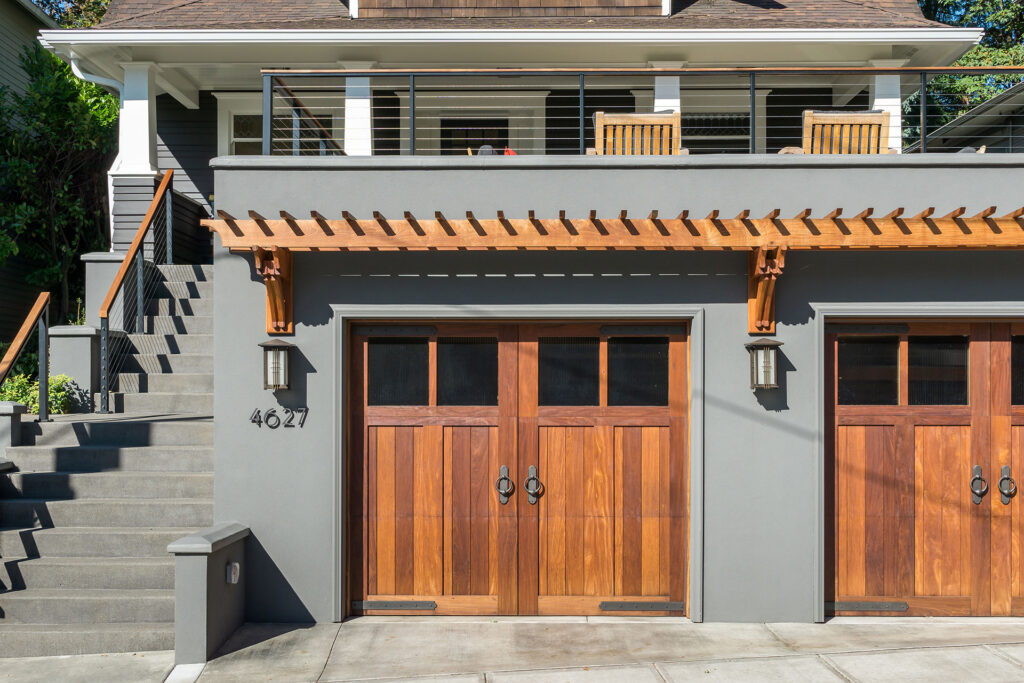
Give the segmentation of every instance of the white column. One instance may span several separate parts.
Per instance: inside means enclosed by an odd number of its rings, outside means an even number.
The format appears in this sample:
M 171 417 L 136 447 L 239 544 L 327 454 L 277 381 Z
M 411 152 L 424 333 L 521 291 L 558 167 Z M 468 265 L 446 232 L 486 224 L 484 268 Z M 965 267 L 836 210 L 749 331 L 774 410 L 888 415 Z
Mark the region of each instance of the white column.
M 157 173 L 156 156 L 156 122 L 154 65 L 150 62 L 133 62 L 121 64 L 124 70 L 124 83 L 120 106 L 118 155 L 111 170 L 112 175 L 144 175 Z
M 680 77 L 676 75 L 655 75 L 654 80 L 654 99 L 653 112 L 671 112 L 676 113 L 681 111 L 680 90 Z M 656 68 L 682 68 L 687 62 L 649 62 L 650 66 Z
M 369 77 L 346 77 L 344 111 L 344 149 L 348 156 L 372 156 L 372 93 Z M 367 70 L 373 67 L 376 62 L 340 62 L 342 68 L 354 70 Z
M 881 74 L 872 76 L 869 85 L 869 97 L 870 109 L 879 109 L 889 113 L 889 138 L 886 147 L 896 150 L 898 154 L 902 147 L 902 116 L 901 79 L 898 74 Z M 881 68 L 890 68 L 903 66 L 907 60 L 897 59 L 870 60 L 870 65 Z

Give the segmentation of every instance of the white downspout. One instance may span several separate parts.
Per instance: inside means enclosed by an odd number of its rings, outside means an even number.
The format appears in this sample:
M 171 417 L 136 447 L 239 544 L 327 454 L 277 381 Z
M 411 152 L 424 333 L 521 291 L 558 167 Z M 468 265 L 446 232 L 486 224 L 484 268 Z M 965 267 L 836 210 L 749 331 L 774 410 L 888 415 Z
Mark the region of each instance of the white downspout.
M 123 103 L 123 84 L 119 81 L 86 72 L 81 68 L 78 57 L 72 53 L 70 57 L 70 64 L 73 74 L 80 79 L 89 82 L 112 89 L 119 95 L 119 111 Z M 114 200 L 114 182 L 113 177 L 109 172 L 107 176 L 108 194 L 108 218 L 110 234 L 110 252 L 114 250 L 113 232 L 114 228 L 113 204 Z

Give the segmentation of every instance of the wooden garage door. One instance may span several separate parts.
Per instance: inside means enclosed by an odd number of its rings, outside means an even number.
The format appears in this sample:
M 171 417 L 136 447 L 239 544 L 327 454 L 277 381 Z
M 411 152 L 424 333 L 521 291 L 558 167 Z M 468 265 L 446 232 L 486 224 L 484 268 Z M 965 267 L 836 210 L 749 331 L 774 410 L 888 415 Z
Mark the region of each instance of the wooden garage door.
M 686 335 L 682 325 L 438 325 L 356 326 L 352 340 L 352 414 L 350 418 L 351 544 L 350 585 L 355 613 L 506 614 L 682 614 L 686 604 Z
M 1008 323 L 977 323 L 866 325 L 834 326 L 827 340 L 833 427 L 829 444 L 828 509 L 834 511 L 827 525 L 830 547 L 827 605 L 837 614 L 934 615 L 1020 614 L 1024 572 L 1020 499 L 1014 489 L 1023 466 L 1021 412 L 1012 403 L 1021 400 L 1020 330 Z

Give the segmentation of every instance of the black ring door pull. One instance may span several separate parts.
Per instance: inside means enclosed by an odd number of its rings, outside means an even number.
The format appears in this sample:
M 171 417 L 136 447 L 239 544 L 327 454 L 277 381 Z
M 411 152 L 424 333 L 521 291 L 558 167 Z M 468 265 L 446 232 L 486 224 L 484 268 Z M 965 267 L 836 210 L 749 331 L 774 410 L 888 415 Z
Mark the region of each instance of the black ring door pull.
M 989 489 L 988 482 L 982 475 L 982 470 L 981 466 L 975 465 L 972 471 L 973 476 L 970 481 L 969 485 L 972 495 L 972 500 L 974 504 L 980 504 L 983 498 Z
M 537 468 L 531 464 L 528 469 L 528 476 L 524 482 L 524 489 L 528 495 L 528 504 L 535 505 L 538 501 L 541 494 L 542 494 L 543 486 L 537 475 Z
M 512 480 L 509 476 L 509 471 L 507 466 L 502 465 L 499 470 L 499 476 L 495 483 L 495 488 L 498 494 L 499 502 L 503 505 L 508 503 L 509 499 L 515 488 Z
M 1001 470 L 1001 477 L 997 483 L 997 487 L 1000 493 L 1002 505 L 1008 505 L 1013 497 L 1017 492 L 1017 486 L 1011 474 L 1011 466 L 1003 466 Z

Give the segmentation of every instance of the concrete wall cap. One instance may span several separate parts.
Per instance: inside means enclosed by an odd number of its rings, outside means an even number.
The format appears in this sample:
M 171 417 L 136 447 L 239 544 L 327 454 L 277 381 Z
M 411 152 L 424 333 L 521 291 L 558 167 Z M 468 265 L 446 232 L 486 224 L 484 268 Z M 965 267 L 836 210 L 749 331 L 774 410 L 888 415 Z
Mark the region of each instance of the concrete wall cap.
M 250 528 L 237 522 L 223 522 L 184 537 L 169 544 L 167 548 L 168 553 L 179 555 L 192 555 L 211 554 L 222 548 L 250 536 Z
M 119 263 L 123 261 L 125 254 L 122 252 L 91 252 L 80 255 L 80 260 L 87 263 L 92 262 L 115 262 Z
M 15 469 L 14 463 L 8 460 L 4 460 L 0 459 L 0 472 L 6 472 L 11 471 Z
M 209 164 L 216 170 L 356 170 L 377 169 L 400 170 L 445 170 L 468 169 L 507 170 L 540 169 L 652 169 L 763 168 L 879 168 L 912 167 L 922 168 L 965 167 L 1024 167 L 1024 153 L 985 154 L 929 153 L 925 154 L 843 155 L 720 154 L 664 156 L 586 155 L 457 156 L 223 156 L 214 158 Z
M 0 403 L 0 415 L 5 415 L 23 414 L 27 412 L 27 406 L 16 402 L 5 401 Z
M 49 335 L 52 337 L 91 337 L 96 336 L 100 333 L 95 327 L 84 325 L 63 325 L 59 326 L 54 326 L 49 328 Z

